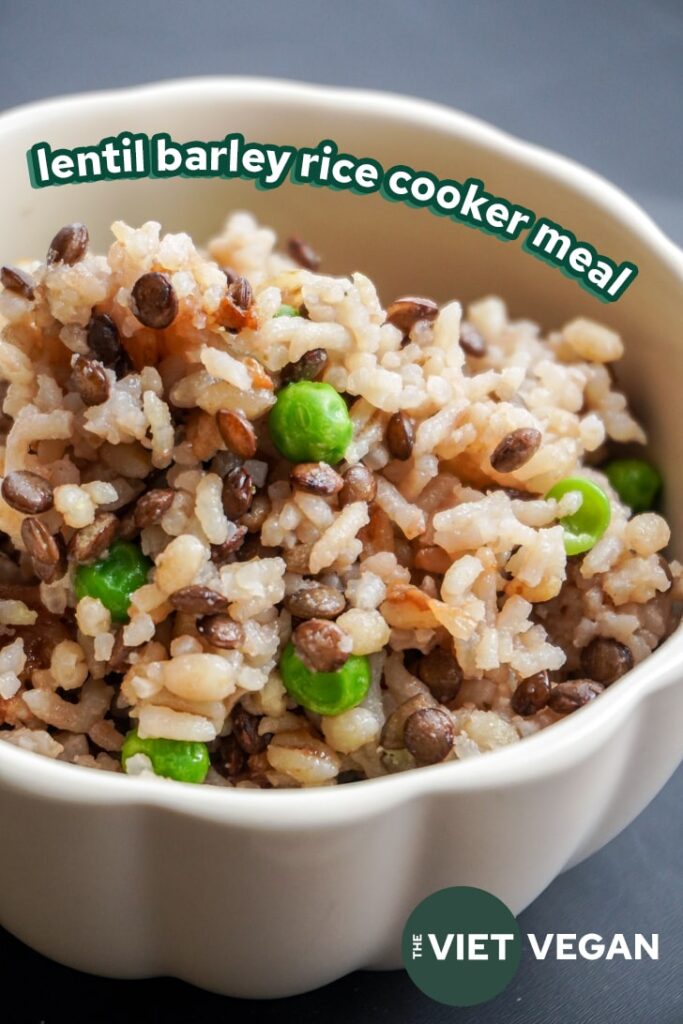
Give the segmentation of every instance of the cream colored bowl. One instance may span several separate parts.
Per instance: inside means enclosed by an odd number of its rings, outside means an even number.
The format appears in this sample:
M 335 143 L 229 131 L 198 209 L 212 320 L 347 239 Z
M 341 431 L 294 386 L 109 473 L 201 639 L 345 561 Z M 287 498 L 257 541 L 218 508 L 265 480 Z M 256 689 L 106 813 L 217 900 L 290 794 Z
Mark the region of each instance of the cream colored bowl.
M 76 968 L 118 978 L 169 974 L 218 992 L 241 996 L 283 996 L 314 988 L 357 968 L 398 968 L 403 922 L 418 900 L 439 887 L 464 883 L 489 889 L 519 913 L 563 870 L 594 852 L 627 825 L 655 795 L 682 758 L 683 635 L 680 631 L 655 654 L 586 709 L 516 746 L 476 759 L 349 786 L 312 791 L 233 791 L 127 778 L 56 763 L 0 743 L 0 923 L 41 953 Z M 160 219 L 167 229 L 187 229 L 200 239 L 215 230 L 230 207 L 249 207 L 286 234 L 295 230 L 315 243 L 333 272 L 361 269 L 380 283 L 385 300 L 406 292 L 467 299 L 494 291 L 507 297 L 512 313 L 555 325 L 582 311 L 620 329 L 627 342 L 624 379 L 635 407 L 649 428 L 653 450 L 667 480 L 668 512 L 677 538 L 683 537 L 683 432 L 680 427 L 683 369 L 683 256 L 624 194 L 581 167 L 445 108 L 394 96 L 248 79 L 196 80 L 57 100 L 22 108 L 0 117 L 3 187 L 0 197 L 0 258 L 41 255 L 58 227 L 74 219 L 87 222 L 95 245 L 107 245 L 110 221 Z M 640 276 L 618 303 L 602 306 L 575 283 L 511 244 L 383 199 L 293 185 L 262 193 L 246 183 L 186 180 L 116 182 L 31 190 L 24 152 L 43 139 L 55 148 L 91 144 L 122 131 L 170 132 L 177 140 L 214 139 L 239 130 L 250 140 L 299 146 L 332 137 L 342 149 L 379 160 L 386 167 L 399 162 L 457 179 L 480 177 L 490 190 L 561 223 L 605 253 L 638 264 Z

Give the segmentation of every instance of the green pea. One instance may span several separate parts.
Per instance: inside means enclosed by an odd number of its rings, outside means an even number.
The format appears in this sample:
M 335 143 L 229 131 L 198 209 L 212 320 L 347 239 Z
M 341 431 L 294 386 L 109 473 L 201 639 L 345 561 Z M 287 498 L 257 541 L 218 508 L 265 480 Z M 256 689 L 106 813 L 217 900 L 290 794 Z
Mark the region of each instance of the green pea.
M 577 512 L 560 520 L 564 533 L 565 550 L 568 556 L 579 554 L 590 550 L 604 534 L 610 522 L 611 510 L 609 499 L 603 490 L 588 479 L 577 477 L 570 477 L 558 482 L 545 495 L 546 499 L 560 500 L 567 493 L 577 491 L 582 495 L 582 503 Z
M 206 777 L 209 767 L 209 756 L 206 744 L 201 742 L 174 740 L 159 738 L 140 738 L 135 728 L 126 735 L 122 749 L 122 765 L 126 769 L 127 761 L 136 754 L 145 754 L 151 762 L 155 774 L 183 782 L 194 783 L 202 783 Z
M 298 309 L 288 304 L 283 303 L 279 307 L 277 311 L 274 315 L 276 317 L 297 317 L 301 315 Z
M 623 503 L 629 507 L 635 514 L 652 509 L 662 486 L 662 476 L 656 468 L 644 460 L 636 458 L 623 458 L 614 460 L 606 464 L 603 469 L 611 485 Z
M 336 716 L 360 703 L 367 694 L 372 679 L 368 657 L 351 655 L 342 668 L 335 672 L 314 672 L 309 670 L 297 655 L 291 642 L 285 649 L 280 660 L 280 673 L 285 687 L 290 695 L 303 707 L 315 713 L 327 716 Z
M 137 545 L 126 541 L 118 541 L 112 545 L 106 557 L 90 565 L 81 565 L 77 567 L 74 584 L 76 596 L 79 600 L 86 596 L 98 598 L 110 612 L 113 620 L 121 622 L 128 620 L 128 610 L 132 593 L 145 583 L 152 563 L 141 551 Z
M 353 433 L 353 427 L 345 401 L 332 386 L 323 382 L 299 381 L 290 384 L 281 390 L 269 415 L 268 424 L 272 440 L 282 455 L 293 462 L 323 461 L 334 465 L 343 458 Z

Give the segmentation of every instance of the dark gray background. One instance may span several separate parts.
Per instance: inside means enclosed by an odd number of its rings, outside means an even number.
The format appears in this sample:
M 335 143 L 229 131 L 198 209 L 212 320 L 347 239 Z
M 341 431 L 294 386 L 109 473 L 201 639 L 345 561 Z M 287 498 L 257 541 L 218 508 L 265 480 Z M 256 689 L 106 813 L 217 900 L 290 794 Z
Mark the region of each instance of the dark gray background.
M 521 136 L 565 153 L 607 176 L 638 200 L 674 240 L 683 243 L 683 116 L 683 2 L 679 0 L 610 0 L 597 3 L 586 0 L 480 0 L 474 4 L 435 0 L 338 0 L 334 4 L 320 0 L 113 0 L 109 4 L 87 0 L 0 0 L 0 106 L 5 107 L 53 95 L 189 75 L 225 73 L 277 76 L 323 83 L 381 88 L 441 101 L 479 116 Z M 563 1024 L 682 1024 L 683 988 L 681 981 L 683 879 L 681 814 L 683 774 L 681 770 L 639 820 L 597 856 L 557 880 L 520 918 L 523 932 L 660 933 L 660 962 L 524 962 L 514 985 L 493 1003 L 473 1011 L 454 1011 L 424 998 L 401 973 L 352 975 L 321 991 L 283 1003 L 243 1004 L 206 995 L 173 981 L 111 982 L 90 978 L 48 963 L 8 936 L 0 936 L 3 1016 L 10 1022 L 202 1022 L 244 1014 L 248 1019 L 277 1021 L 284 1011 L 310 1021 L 341 1022 L 536 1024 L 562 1020 Z

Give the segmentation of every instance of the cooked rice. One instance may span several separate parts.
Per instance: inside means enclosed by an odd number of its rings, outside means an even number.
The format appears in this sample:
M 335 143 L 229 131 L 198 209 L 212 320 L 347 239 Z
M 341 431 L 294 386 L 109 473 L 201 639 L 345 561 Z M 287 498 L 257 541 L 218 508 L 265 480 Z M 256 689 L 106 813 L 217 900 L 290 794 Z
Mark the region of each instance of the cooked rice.
M 208 784 L 254 787 L 317 786 L 382 775 L 426 763 L 404 738 L 407 719 L 421 710 L 439 710 L 452 741 L 446 760 L 460 760 L 508 745 L 559 719 L 551 704 L 523 716 L 512 705 L 519 683 L 544 672 L 550 686 L 582 678 L 582 654 L 595 639 L 617 641 L 628 668 L 644 659 L 674 629 L 683 588 L 682 567 L 661 557 L 671 531 L 654 511 L 632 516 L 599 470 L 608 446 L 646 441 L 608 367 L 624 353 L 615 331 L 581 317 L 544 337 L 531 321 L 510 321 L 502 299 L 486 297 L 464 310 L 454 301 L 413 324 L 407 336 L 388 321 L 373 283 L 361 273 L 337 279 L 299 267 L 275 248 L 275 233 L 238 212 L 203 253 L 186 234 L 163 235 L 154 221 L 135 229 L 117 221 L 108 256 L 86 253 L 75 264 L 31 264 L 35 299 L 1 291 L 0 381 L 4 381 L 0 474 L 29 470 L 51 483 L 55 504 L 36 516 L 67 554 L 52 578 L 38 572 L 21 530 L 26 515 L 0 497 L 3 554 L 0 570 L 0 739 L 43 755 L 100 770 L 120 771 L 123 736 L 135 725 L 141 737 L 207 742 L 212 764 Z M 322 379 L 347 396 L 354 434 L 338 473 L 362 463 L 374 477 L 375 497 L 348 501 L 295 489 L 265 427 L 283 369 L 317 348 L 328 353 Z M 344 595 L 336 619 L 354 655 L 369 656 L 374 680 L 363 703 L 333 718 L 299 709 L 282 684 L 277 662 L 295 627 L 286 598 L 315 581 Z M 118 624 L 97 597 L 75 597 L 71 537 L 111 510 L 154 563 L 148 581 L 132 595 L 128 622 Z M 542 497 L 555 482 L 577 473 L 597 483 L 609 496 L 613 516 L 605 534 L 585 556 L 567 559 L 559 520 L 577 510 L 581 496 L 571 492 L 559 502 Z M 70 374 L 77 355 L 91 358 L 90 327 L 102 316 L 112 320 L 122 347 L 120 361 L 103 369 L 107 399 L 88 406 Z M 131 294 L 138 278 L 162 271 L 175 292 L 179 312 L 165 330 L 142 325 Z M 236 630 L 233 648 L 216 647 L 198 626 L 202 615 L 181 602 L 186 587 L 214 592 Z M 506 473 L 494 468 L 490 457 L 504 437 L 521 430 L 539 431 L 543 442 L 525 463 Z M 215 418 L 220 410 L 238 411 L 254 426 L 258 452 L 244 462 L 229 448 Z M 225 513 L 224 478 L 242 464 L 257 492 L 249 509 L 233 519 Z M 386 433 L 389 418 L 400 411 L 410 417 L 415 433 L 408 459 L 394 458 Z M 460 679 L 451 697 L 438 696 L 445 679 L 427 676 L 428 660 L 441 656 Z M 169 492 L 156 518 L 136 520 L 136 502 L 153 491 Z M 237 309 L 228 288 L 240 276 L 250 284 L 254 303 Z M 128 760 L 127 773 L 150 776 L 152 762 L 142 753 Z M 483 354 L 472 355 L 460 341 L 463 328 L 480 334 Z M 281 303 L 295 307 L 301 315 L 277 317 Z

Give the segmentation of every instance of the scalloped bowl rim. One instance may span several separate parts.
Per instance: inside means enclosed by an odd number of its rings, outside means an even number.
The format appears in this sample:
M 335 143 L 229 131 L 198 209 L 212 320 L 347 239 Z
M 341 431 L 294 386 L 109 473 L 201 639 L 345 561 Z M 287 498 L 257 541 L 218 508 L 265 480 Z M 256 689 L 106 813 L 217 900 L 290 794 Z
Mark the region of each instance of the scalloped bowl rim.
M 599 743 L 605 743 L 645 699 L 676 683 L 683 667 L 683 625 L 657 651 L 585 708 L 518 743 L 467 760 L 413 770 L 345 786 L 268 791 L 192 785 L 166 780 L 127 777 L 56 761 L 4 742 L 0 743 L 0 782 L 25 792 L 79 804 L 102 803 L 157 808 L 260 830 L 301 828 L 343 824 L 415 799 L 447 792 L 500 789 L 521 784 L 541 773 L 556 774 L 579 761 Z M 602 206 L 608 214 L 627 223 L 630 230 L 683 281 L 683 253 L 639 206 L 615 185 L 577 162 L 534 144 L 528 143 L 477 118 L 433 102 L 381 91 L 314 85 L 276 79 L 242 76 L 206 76 L 65 96 L 22 105 L 0 114 L 0 139 L 19 122 L 43 124 L 56 111 L 73 113 L 86 107 L 142 101 L 163 102 L 219 93 L 285 102 L 293 100 L 336 109 L 370 112 L 401 121 L 419 119 L 421 124 L 455 136 L 464 135 L 476 143 L 534 168 Z

